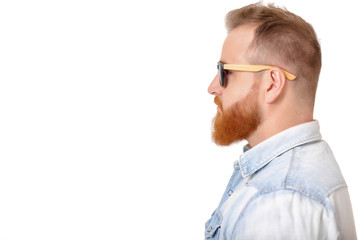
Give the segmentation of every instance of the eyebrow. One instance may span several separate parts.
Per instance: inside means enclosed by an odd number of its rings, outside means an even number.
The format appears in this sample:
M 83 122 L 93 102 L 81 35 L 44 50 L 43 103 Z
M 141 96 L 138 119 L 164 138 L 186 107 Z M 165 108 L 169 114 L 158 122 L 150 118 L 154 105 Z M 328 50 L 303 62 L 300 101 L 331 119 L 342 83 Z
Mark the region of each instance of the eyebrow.
M 220 60 L 219 61 L 224 64 L 228 64 L 226 61 Z

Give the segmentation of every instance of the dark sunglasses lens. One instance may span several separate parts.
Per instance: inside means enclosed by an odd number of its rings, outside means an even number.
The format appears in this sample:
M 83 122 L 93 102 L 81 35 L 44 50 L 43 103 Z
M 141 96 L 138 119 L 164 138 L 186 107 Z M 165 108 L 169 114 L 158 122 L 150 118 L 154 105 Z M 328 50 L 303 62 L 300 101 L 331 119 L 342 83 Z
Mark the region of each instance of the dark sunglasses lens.
M 219 62 L 217 66 L 219 73 L 219 77 L 220 85 L 223 86 L 224 86 L 224 73 L 223 64 Z

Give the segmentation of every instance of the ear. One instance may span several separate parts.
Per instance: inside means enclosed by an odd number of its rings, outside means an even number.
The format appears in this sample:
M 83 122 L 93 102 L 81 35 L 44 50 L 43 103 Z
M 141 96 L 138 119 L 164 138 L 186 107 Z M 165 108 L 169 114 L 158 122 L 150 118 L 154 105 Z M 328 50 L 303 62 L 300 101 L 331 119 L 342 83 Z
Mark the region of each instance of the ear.
M 267 80 L 266 92 L 265 99 L 266 103 L 270 104 L 275 102 L 278 99 L 282 92 L 286 83 L 286 78 L 282 70 L 278 68 L 274 67 L 276 68 L 271 68 L 269 71 L 270 75 L 268 79 Z

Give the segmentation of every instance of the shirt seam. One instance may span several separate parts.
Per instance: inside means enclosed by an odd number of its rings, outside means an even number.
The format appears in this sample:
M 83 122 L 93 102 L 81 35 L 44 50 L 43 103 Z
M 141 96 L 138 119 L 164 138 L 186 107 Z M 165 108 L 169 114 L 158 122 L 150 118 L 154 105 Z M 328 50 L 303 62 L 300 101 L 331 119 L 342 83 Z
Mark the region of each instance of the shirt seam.
M 290 173 L 291 172 L 294 161 L 296 149 L 296 148 L 295 146 L 292 150 L 291 160 L 289 166 L 286 176 L 286 177 L 284 181 L 284 187 L 287 188 L 288 186 L 288 180 Z
M 240 215 L 237 220 L 239 220 L 244 216 L 244 212 L 245 212 L 249 205 L 262 196 L 274 193 L 281 191 L 292 192 L 296 193 L 306 198 L 313 200 L 318 203 L 324 207 L 326 207 L 326 205 L 322 202 L 324 201 L 319 201 L 319 199 L 313 198 L 312 195 L 308 194 L 304 194 L 303 192 L 296 189 L 288 188 L 279 188 L 275 189 L 272 189 L 272 191 L 262 192 L 260 191 L 253 196 L 245 205 Z M 329 196 L 325 197 L 328 198 L 328 197 Z

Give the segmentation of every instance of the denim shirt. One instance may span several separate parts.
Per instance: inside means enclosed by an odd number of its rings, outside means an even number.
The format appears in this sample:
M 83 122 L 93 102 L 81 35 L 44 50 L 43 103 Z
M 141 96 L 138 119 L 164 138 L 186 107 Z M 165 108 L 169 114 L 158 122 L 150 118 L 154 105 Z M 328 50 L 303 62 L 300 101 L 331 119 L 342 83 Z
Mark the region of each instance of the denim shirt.
M 219 205 L 205 225 L 205 239 L 231 240 L 242 239 L 356 239 L 355 225 L 347 186 L 334 157 L 327 143 L 321 139 L 318 121 L 312 121 L 288 129 L 273 136 L 252 148 L 244 147 L 244 152 L 234 164 L 234 172 L 227 186 Z

